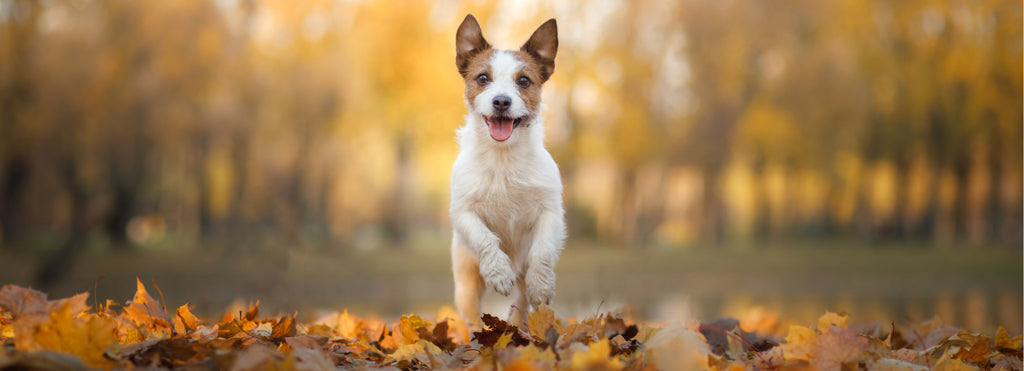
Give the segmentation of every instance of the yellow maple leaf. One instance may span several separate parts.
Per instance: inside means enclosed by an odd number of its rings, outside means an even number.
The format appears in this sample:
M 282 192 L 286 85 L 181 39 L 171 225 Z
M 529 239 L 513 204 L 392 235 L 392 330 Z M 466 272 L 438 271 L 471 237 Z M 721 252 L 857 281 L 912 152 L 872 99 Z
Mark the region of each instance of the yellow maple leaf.
M 1024 338 L 1022 335 L 1018 335 L 1012 338 L 1010 338 L 1005 328 L 999 325 L 994 339 L 996 347 L 1002 348 L 1013 349 L 1020 349 L 1022 346 L 1022 341 Z
M 416 315 L 410 314 L 409 316 L 403 315 L 398 325 L 398 329 L 401 334 L 405 344 L 410 344 L 415 342 L 420 339 L 417 329 L 431 326 L 432 324 Z
M 817 337 L 817 333 L 809 328 L 802 326 L 794 325 L 790 327 L 789 332 L 785 339 L 786 343 L 781 345 L 786 360 L 799 360 L 808 361 L 813 348 L 813 345 Z
M 506 332 L 500 336 L 496 342 L 492 347 L 495 349 L 505 349 L 511 341 L 513 336 L 513 332 Z
M 840 315 L 832 312 L 827 312 L 818 319 L 818 325 L 817 330 L 822 333 L 826 333 L 831 326 L 837 326 L 843 329 L 847 329 L 847 322 L 848 316 L 844 315 Z
M 611 347 L 608 339 L 604 339 L 589 345 L 587 352 L 577 352 L 573 354 L 571 362 L 571 369 L 578 370 L 604 369 L 607 370 L 621 370 L 624 366 L 619 359 L 610 357 L 611 353 Z
M 29 331 L 18 331 L 15 335 L 15 348 L 22 351 L 33 351 L 45 349 L 71 354 L 77 356 L 90 367 L 107 368 L 114 366 L 112 361 L 104 357 L 105 349 L 116 342 L 116 330 L 112 319 L 95 315 L 83 315 L 76 318 L 71 305 L 68 304 L 55 311 L 50 312 L 48 321 L 32 325 Z
M 353 339 L 358 339 L 364 332 L 362 328 L 364 327 L 365 321 L 357 317 L 350 315 L 346 308 L 339 317 L 336 326 L 338 331 L 342 336 Z

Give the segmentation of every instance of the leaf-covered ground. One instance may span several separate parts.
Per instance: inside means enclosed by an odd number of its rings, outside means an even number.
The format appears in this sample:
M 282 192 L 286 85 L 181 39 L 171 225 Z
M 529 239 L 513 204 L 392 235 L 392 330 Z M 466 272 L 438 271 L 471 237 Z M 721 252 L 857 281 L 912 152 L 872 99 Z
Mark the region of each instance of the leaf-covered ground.
M 447 308 L 441 310 L 435 322 L 412 314 L 394 323 L 335 312 L 308 323 L 300 323 L 295 315 L 262 317 L 257 303 L 217 320 L 203 321 L 192 314 L 188 305 L 168 310 L 139 281 L 134 299 L 124 303 L 88 301 L 88 293 L 51 301 L 41 292 L 13 285 L 0 288 L 0 339 L 3 343 L 0 370 L 32 369 L 51 370 L 102 369 L 273 370 L 382 369 L 571 370 L 751 370 L 1022 370 L 1022 336 L 1011 336 L 1001 327 L 993 334 L 974 333 L 944 324 L 938 319 L 911 325 L 848 326 L 846 316 L 826 312 L 814 326 L 755 326 L 748 332 L 734 319 L 723 319 L 707 324 L 653 324 L 636 322 L 622 314 L 608 313 L 581 319 L 557 317 L 547 306 L 530 315 L 528 323 L 518 327 L 486 314 L 480 331 L 472 331 Z

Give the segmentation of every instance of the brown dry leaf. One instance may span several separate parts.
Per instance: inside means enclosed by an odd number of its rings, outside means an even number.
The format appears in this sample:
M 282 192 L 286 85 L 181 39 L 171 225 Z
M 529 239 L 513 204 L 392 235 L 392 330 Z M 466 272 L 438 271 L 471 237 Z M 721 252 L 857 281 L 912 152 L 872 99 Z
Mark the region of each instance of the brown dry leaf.
M 936 346 L 956 335 L 962 330 L 953 326 L 942 326 L 932 330 L 923 340 L 923 347 L 926 349 Z
M 70 354 L 47 351 L 43 351 L 16 353 L 10 356 L 0 355 L 0 370 L 24 370 L 47 371 L 84 371 L 88 370 L 87 366 L 77 357 Z
M 0 307 L 10 311 L 15 319 L 30 314 L 47 312 L 46 303 L 47 305 L 47 295 L 43 292 L 8 284 L 0 288 Z
M 103 368 L 109 368 L 113 366 L 112 362 L 103 356 L 107 347 L 116 342 L 115 335 L 115 327 L 112 321 L 108 318 L 95 315 L 87 315 L 76 318 L 72 310 L 73 304 L 65 303 L 64 307 L 49 313 L 48 321 L 32 325 L 25 331 L 17 331 L 15 339 L 15 348 L 21 351 L 32 351 L 46 349 L 76 355 L 90 367 Z
M 277 369 L 277 364 L 276 357 L 279 355 L 273 350 L 264 346 L 252 346 L 240 352 L 230 367 L 230 371 L 261 371 Z
M 281 318 L 277 323 L 273 325 L 270 337 L 276 339 L 282 339 L 287 337 L 294 336 L 296 332 L 296 327 L 293 314 L 293 316 L 286 316 Z
M 494 346 L 504 334 L 511 334 L 510 341 L 515 346 L 524 346 L 531 343 L 517 327 L 509 325 L 508 323 L 490 314 L 484 314 L 482 321 L 487 327 L 478 332 L 473 332 L 473 339 L 477 341 L 481 346 L 487 347 Z
M 452 306 L 443 306 L 438 312 L 436 318 L 438 323 L 446 319 L 450 321 L 449 326 L 449 335 L 453 338 L 455 342 L 462 343 L 469 343 L 471 339 L 469 329 L 466 323 Z
M 433 330 L 428 332 L 425 327 L 417 328 L 418 335 L 422 339 L 429 341 L 447 352 L 451 352 L 458 348 L 458 344 L 454 343 L 449 335 L 448 327 L 449 320 L 445 319 L 435 325 Z
M 20 318 L 37 314 L 43 314 L 60 309 L 68 304 L 72 313 L 76 314 L 84 311 L 88 309 L 86 302 L 89 293 L 81 293 L 71 297 L 51 301 L 47 300 L 47 295 L 42 292 L 28 288 L 8 284 L 0 288 L 0 308 L 4 308 L 11 313 L 12 317 L 16 320 Z
M 888 359 L 885 358 L 867 363 L 868 370 L 875 371 L 928 371 L 929 369 L 925 366 L 918 365 L 909 362 L 893 359 Z
M 820 370 L 835 370 L 845 368 L 844 366 L 853 365 L 855 370 L 857 364 L 865 358 L 865 351 L 868 347 L 868 343 L 867 339 L 857 335 L 850 330 L 842 329 L 836 326 L 831 326 L 828 331 L 818 336 L 816 342 L 812 345 L 811 365 Z
M 979 364 L 985 361 L 989 356 L 992 351 L 990 338 L 986 335 L 981 335 L 976 338 L 973 344 L 968 347 L 961 347 L 959 351 L 952 357 L 970 363 Z
M 307 348 L 297 348 L 288 354 L 295 360 L 294 369 L 299 370 L 335 370 L 335 362 L 326 354 L 321 351 Z

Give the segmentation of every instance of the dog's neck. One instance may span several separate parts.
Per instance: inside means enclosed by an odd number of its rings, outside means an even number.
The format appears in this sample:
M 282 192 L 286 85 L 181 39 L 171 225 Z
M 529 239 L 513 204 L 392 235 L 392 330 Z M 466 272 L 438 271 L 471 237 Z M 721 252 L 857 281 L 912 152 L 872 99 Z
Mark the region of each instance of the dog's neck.
M 461 150 L 483 156 L 490 155 L 510 155 L 517 156 L 527 154 L 539 147 L 543 150 L 544 134 L 543 116 L 535 114 L 530 121 L 526 122 L 515 128 L 511 138 L 504 142 L 498 142 L 490 137 L 486 124 L 481 116 L 475 113 L 471 113 L 466 116 L 464 125 L 457 130 L 457 141 Z

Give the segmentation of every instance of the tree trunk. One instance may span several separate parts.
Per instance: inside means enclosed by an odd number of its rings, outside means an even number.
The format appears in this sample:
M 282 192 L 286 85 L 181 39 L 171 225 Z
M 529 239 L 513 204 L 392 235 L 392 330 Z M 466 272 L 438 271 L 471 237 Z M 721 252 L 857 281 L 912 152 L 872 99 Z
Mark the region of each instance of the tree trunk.
M 71 197 L 71 206 L 72 218 L 70 232 L 65 241 L 57 251 L 47 257 L 40 265 L 33 280 L 39 289 L 47 291 L 65 277 L 82 251 L 83 242 L 88 232 L 89 224 L 87 212 L 88 200 L 86 192 L 78 185 L 75 164 L 69 159 L 65 159 L 61 167 L 61 177 L 64 182 Z
M 721 165 L 712 163 L 713 164 L 706 164 L 703 169 L 703 190 L 701 232 L 705 243 L 710 246 L 718 246 L 721 242 L 722 232 L 723 228 L 722 223 L 723 218 L 722 209 L 720 182 Z
M 637 241 L 638 234 L 637 225 L 637 214 L 638 216 L 636 181 L 637 179 L 636 169 L 630 166 L 624 166 L 620 176 L 620 182 L 622 186 L 622 191 L 620 192 L 619 223 L 619 239 L 623 247 L 629 249 L 639 247 Z
M 23 205 L 23 197 L 29 173 L 29 167 L 24 157 L 19 156 L 9 158 L 3 169 L 4 173 L 2 188 L 0 195 L 0 247 L 9 249 L 13 245 L 19 243 L 25 232 Z

